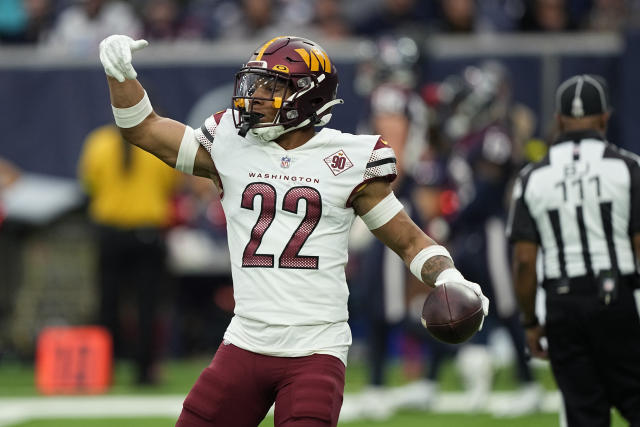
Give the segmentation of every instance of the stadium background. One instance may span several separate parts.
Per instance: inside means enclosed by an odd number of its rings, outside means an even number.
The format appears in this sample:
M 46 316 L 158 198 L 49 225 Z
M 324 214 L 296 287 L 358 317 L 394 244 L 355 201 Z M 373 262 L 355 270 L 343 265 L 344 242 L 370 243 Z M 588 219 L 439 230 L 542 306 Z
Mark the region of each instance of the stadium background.
M 7 215 L 0 236 L 0 425 L 9 425 L 29 418 L 25 413 L 35 407 L 32 417 L 58 419 L 79 415 L 46 410 L 38 396 L 33 384 L 33 362 L 36 338 L 44 326 L 85 324 L 95 308 L 94 248 L 88 230 L 82 193 L 76 181 L 78 159 L 85 136 L 96 127 L 112 121 L 105 78 L 94 49 L 76 50 L 49 44 L 15 46 L 11 43 L 0 44 L 0 157 L 14 163 L 40 190 L 23 199 L 7 190 L 3 196 Z M 514 100 L 531 108 L 537 117 L 535 136 L 545 140 L 553 113 L 553 90 L 562 79 L 577 73 L 598 73 L 610 81 L 614 113 L 608 137 L 633 152 L 640 152 L 640 123 L 636 118 L 636 101 L 640 88 L 640 33 L 626 27 L 624 31 L 591 32 L 509 32 L 482 31 L 454 35 L 441 32 L 424 37 L 424 60 L 421 65 L 421 83 L 439 81 L 469 65 L 488 59 L 500 60 L 511 72 Z M 205 116 L 228 105 L 234 72 L 261 40 L 248 37 L 226 41 L 217 35 L 190 40 L 159 40 L 136 56 L 134 63 L 153 102 L 168 116 L 199 126 Z M 192 357 L 210 355 L 216 344 L 209 342 L 199 345 L 200 353 L 188 353 L 167 345 L 166 383 L 158 387 L 141 389 L 125 386 L 131 381 L 127 363 L 119 364 L 109 397 L 128 396 L 131 401 L 149 395 L 166 395 L 174 398 L 167 405 L 160 399 L 158 416 L 165 416 L 184 395 L 206 361 Z M 331 125 L 343 131 L 354 132 L 365 102 L 355 91 L 354 82 L 362 41 L 376 36 L 355 31 L 344 37 L 319 39 L 338 67 L 341 81 L 339 91 L 347 106 L 337 108 Z M 435 425 L 552 425 L 558 419 L 552 411 L 506 422 L 485 416 L 402 413 L 384 425 L 421 425 L 423 416 Z M 346 391 L 355 393 L 366 382 L 356 352 Z M 452 372 L 446 371 L 444 389 L 455 394 L 459 387 Z M 544 363 L 536 370 L 548 390 L 555 388 Z M 47 421 L 23 426 L 76 425 L 69 421 Z M 225 266 L 219 263 L 207 274 L 225 275 Z M 396 366 L 392 382 L 405 382 L 401 370 Z M 510 389 L 510 381 L 497 379 L 496 389 Z M 113 419 L 103 424 L 93 424 L 80 420 L 77 425 L 112 425 Z M 170 417 L 157 424 L 171 425 Z M 380 2 L 369 1 L 361 4 L 369 6 Z
M 422 76 L 423 83 L 439 81 L 469 65 L 494 58 L 505 64 L 513 77 L 514 100 L 532 108 L 538 117 L 536 133 L 542 136 L 552 117 L 554 88 L 564 79 L 577 73 L 593 73 L 603 75 L 611 84 L 612 102 L 616 107 L 609 133 L 610 139 L 631 150 L 640 138 L 640 125 L 634 118 L 640 63 L 638 48 L 639 33 L 615 34 L 538 35 L 434 36 L 427 41 Z M 3 131 L 2 155 L 26 170 L 64 177 L 75 177 L 78 157 L 84 137 L 94 128 L 112 120 L 104 77 L 96 56 L 80 57 L 64 52 L 41 52 L 36 49 L 18 50 L 6 48 L 0 66 L 0 87 L 4 101 L 0 107 L 0 125 Z M 255 41 L 240 40 L 232 45 L 213 43 L 178 44 L 154 43 L 136 56 L 136 66 L 155 103 L 177 120 L 191 120 L 193 125 L 199 123 L 207 116 L 189 117 L 194 105 L 209 92 L 231 84 L 238 66 L 255 47 Z M 359 42 L 356 38 L 324 43 L 338 67 L 340 78 L 340 95 L 348 106 L 362 105 L 364 100 L 356 95 L 353 85 Z M 353 132 L 362 113 L 360 108 L 343 108 L 336 111 L 331 125 L 346 132 Z M 222 109 L 225 105 L 221 104 L 213 108 Z

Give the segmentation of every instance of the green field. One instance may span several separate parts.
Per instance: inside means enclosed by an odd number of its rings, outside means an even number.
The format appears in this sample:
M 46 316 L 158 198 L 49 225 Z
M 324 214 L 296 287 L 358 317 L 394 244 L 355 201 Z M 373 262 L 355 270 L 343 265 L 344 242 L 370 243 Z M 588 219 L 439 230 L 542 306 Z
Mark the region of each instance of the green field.
M 422 427 L 426 425 L 430 427 L 503 427 L 511 426 L 518 427 L 537 427 L 558 425 L 558 417 L 554 414 L 539 414 L 516 419 L 497 419 L 487 415 L 455 415 L 433 414 L 425 412 L 419 413 L 404 412 L 396 415 L 392 420 L 383 422 L 367 421 L 344 423 L 339 424 L 351 427 L 365 427 L 369 426 L 382 427 Z M 120 427 L 169 427 L 174 426 L 176 420 L 163 418 L 145 418 L 143 419 L 109 419 L 105 420 L 85 419 L 66 419 L 33 421 L 12 425 L 16 427 L 106 427 L 116 425 Z M 270 418 L 261 423 L 260 427 L 273 427 L 273 419 Z M 624 426 L 624 424 L 614 424 L 618 426 Z
M 161 372 L 162 381 L 160 385 L 142 387 L 133 385 L 133 373 L 132 366 L 128 363 L 122 362 L 115 364 L 113 384 L 108 393 L 112 395 L 133 394 L 182 394 L 186 395 L 202 370 L 209 364 L 210 359 L 205 358 L 165 362 Z M 0 362 L 0 397 L 10 397 L 37 396 L 38 393 L 34 385 L 34 373 L 32 365 L 13 362 Z M 365 366 L 360 363 L 350 363 L 348 367 L 345 389 L 346 393 L 360 391 L 366 384 L 366 373 Z M 446 364 L 440 377 L 441 390 L 446 391 L 458 391 L 462 389 L 459 379 L 451 365 Z M 510 368 L 496 370 L 494 381 L 494 390 L 510 390 L 515 387 L 514 374 Z M 393 364 L 387 376 L 389 385 L 396 386 L 408 382 L 399 364 Z M 535 369 L 536 376 L 545 389 L 552 390 L 556 389 L 555 383 L 549 369 L 545 367 Z
M 449 414 L 434 414 L 426 412 L 401 412 L 389 420 L 380 422 L 372 421 L 349 422 L 339 424 L 351 427 L 365 427 L 369 426 L 382 427 L 421 427 L 427 425 L 431 427 L 537 427 L 558 425 L 558 414 L 538 414 L 510 419 L 500 419 L 484 414 L 463 415 Z M 11 425 L 15 427 L 108 427 L 115 425 L 119 427 L 173 427 L 176 419 L 162 418 L 131 418 L 127 419 L 111 418 L 109 419 L 63 419 L 37 420 Z M 628 425 L 616 415 L 613 419 L 612 427 L 621 427 Z M 273 427 L 273 420 L 270 416 L 259 427 Z
M 515 418 L 496 418 L 488 414 L 448 414 L 414 411 L 401 411 L 385 422 L 367 421 L 344 422 L 339 425 L 358 427 L 372 426 L 383 427 L 410 427 L 414 426 L 445 427 L 469 426 L 480 427 L 489 426 L 494 427 L 527 427 L 554 426 L 558 425 L 558 415 L 554 413 L 541 413 Z M 139 396 L 168 395 L 186 395 L 199 373 L 209 363 L 208 358 L 165 362 L 164 367 L 162 384 L 154 387 L 138 387 L 132 385 L 133 373 L 131 366 L 125 363 L 118 363 L 115 368 L 114 383 L 108 394 L 114 396 L 132 395 Z M 0 415 L 0 425 L 17 427 L 103 427 L 116 425 L 120 427 L 174 426 L 175 418 L 152 417 L 120 418 L 72 418 L 40 419 L 37 414 L 33 414 L 36 419 L 16 422 L 12 424 L 3 423 Z M 32 397 L 38 396 L 34 383 L 33 369 L 30 365 L 4 361 L 0 363 L 0 406 L 3 398 Z M 351 363 L 347 371 L 346 393 L 356 393 L 366 384 L 365 366 L 357 363 Z M 441 376 L 441 390 L 446 391 L 460 391 L 461 387 L 455 371 L 451 366 L 446 366 Z M 494 391 L 514 389 L 513 371 L 509 368 L 496 371 Z M 555 390 L 555 384 L 548 368 L 542 367 L 535 370 L 536 375 L 541 384 L 548 390 Z M 390 385 L 401 385 L 407 381 L 399 365 L 394 365 L 389 373 Z M 614 414 L 612 426 L 621 427 L 627 424 Z M 273 427 L 273 417 L 267 417 L 260 427 Z

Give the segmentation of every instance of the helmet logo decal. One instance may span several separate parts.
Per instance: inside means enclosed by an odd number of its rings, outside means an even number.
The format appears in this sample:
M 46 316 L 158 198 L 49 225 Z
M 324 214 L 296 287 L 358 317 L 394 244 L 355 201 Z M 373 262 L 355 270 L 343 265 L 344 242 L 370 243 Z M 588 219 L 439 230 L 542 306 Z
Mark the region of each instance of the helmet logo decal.
M 331 73 L 331 63 L 329 58 L 327 54 L 319 49 L 313 48 L 309 51 L 302 48 L 296 49 L 295 50 L 301 57 L 307 66 L 312 71 L 318 71 L 321 67 L 325 73 Z
M 274 66 L 273 65 L 272 69 L 280 72 L 289 73 L 289 69 L 288 67 L 284 65 L 279 64 Z
M 258 52 L 257 56 L 255 60 L 258 61 L 262 60 L 262 57 L 267 48 L 275 41 L 279 39 L 284 38 L 283 36 L 279 36 L 272 39 L 263 45 L 259 52 Z

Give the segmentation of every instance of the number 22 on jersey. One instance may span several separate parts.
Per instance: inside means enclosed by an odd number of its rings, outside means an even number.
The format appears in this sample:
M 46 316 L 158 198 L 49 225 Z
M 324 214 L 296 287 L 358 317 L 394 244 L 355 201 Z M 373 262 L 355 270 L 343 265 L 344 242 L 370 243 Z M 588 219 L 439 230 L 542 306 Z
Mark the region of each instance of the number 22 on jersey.
M 320 193 L 314 187 L 300 186 L 291 188 L 284 194 L 281 210 L 297 214 L 300 200 L 306 201 L 306 210 L 302 220 L 292 235 L 279 257 L 278 268 L 309 269 L 318 269 L 318 256 L 303 256 L 299 255 L 301 248 L 317 226 L 322 213 L 322 206 Z M 274 268 L 274 254 L 258 254 L 257 252 L 265 233 L 277 216 L 276 201 L 276 190 L 272 185 L 262 182 L 255 182 L 247 185 L 242 195 L 241 208 L 254 210 L 254 199 L 259 195 L 261 200 L 259 216 L 251 231 L 250 239 L 244 250 L 242 260 L 242 267 Z

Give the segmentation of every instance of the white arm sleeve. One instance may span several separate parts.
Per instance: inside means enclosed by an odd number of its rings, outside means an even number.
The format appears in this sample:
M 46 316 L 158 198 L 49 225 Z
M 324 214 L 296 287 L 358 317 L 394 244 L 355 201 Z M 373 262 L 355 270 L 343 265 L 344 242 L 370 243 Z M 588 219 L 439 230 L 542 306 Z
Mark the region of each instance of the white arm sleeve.
M 395 196 L 393 191 L 377 204 L 368 212 L 360 217 L 370 230 L 376 229 L 384 225 L 403 209 L 403 205 Z
M 146 91 L 145 90 L 143 97 L 136 105 L 125 108 L 119 108 L 111 106 L 116 125 L 121 128 L 131 128 L 136 126 L 142 122 L 153 110 L 152 106 L 149 99 Z
M 194 129 L 187 125 L 183 136 L 179 150 L 175 168 L 180 171 L 192 175 L 196 155 L 200 145 L 195 136 Z

